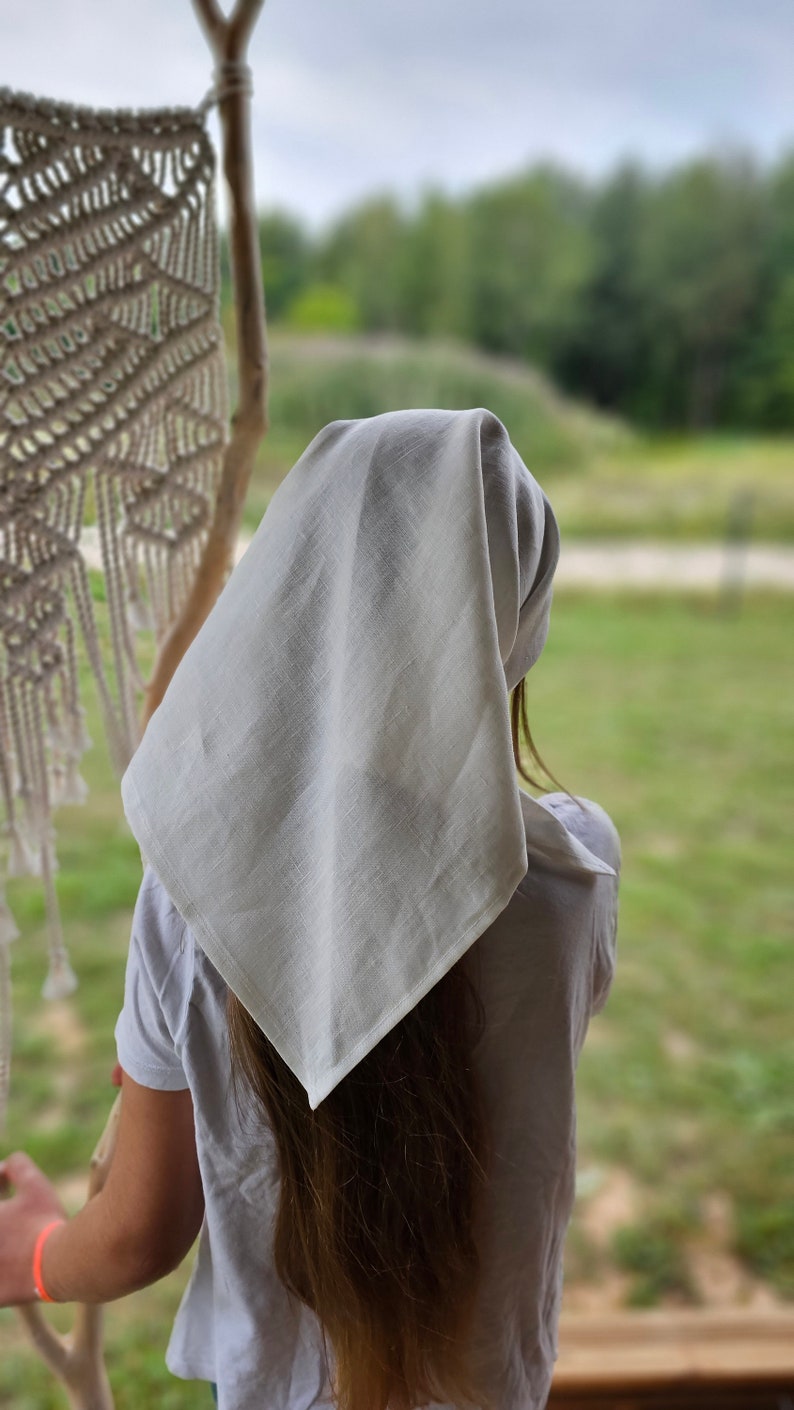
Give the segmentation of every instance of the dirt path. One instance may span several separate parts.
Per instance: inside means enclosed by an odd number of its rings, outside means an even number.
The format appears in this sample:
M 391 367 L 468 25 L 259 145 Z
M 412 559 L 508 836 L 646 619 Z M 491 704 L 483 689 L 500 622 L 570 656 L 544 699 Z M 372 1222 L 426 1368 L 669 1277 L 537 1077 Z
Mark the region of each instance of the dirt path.
M 735 592 L 741 589 L 765 588 L 794 593 L 794 547 L 764 543 L 743 546 L 714 543 L 672 543 L 660 541 L 593 541 L 573 540 L 564 544 L 554 586 L 598 590 Z M 97 530 L 89 526 L 82 531 L 81 545 L 88 567 L 101 569 Z M 238 562 L 250 541 L 250 535 L 240 535 L 236 557 Z
M 588 1277 L 566 1269 L 563 1308 L 568 1313 L 603 1313 L 623 1310 L 628 1304 L 635 1278 L 618 1266 L 611 1251 L 612 1240 L 621 1228 L 640 1225 L 649 1211 L 647 1192 L 641 1189 L 629 1171 L 618 1167 L 599 1172 L 597 1188 L 578 1196 L 571 1228 L 575 1239 L 577 1230 L 586 1237 L 595 1263 Z M 714 1190 L 704 1193 L 700 1201 L 700 1224 L 683 1243 L 682 1256 L 691 1286 L 691 1295 L 683 1296 L 681 1292 L 660 1295 L 655 1306 L 672 1308 L 696 1305 L 720 1310 L 745 1310 L 759 1313 L 783 1308 L 787 1305 L 777 1293 L 741 1263 L 733 1250 L 735 1239 L 735 1215 L 732 1201 L 724 1191 Z M 587 1185 L 587 1175 L 580 1170 L 577 1185 Z
M 732 592 L 745 588 L 769 588 L 790 592 L 794 591 L 794 547 L 760 543 L 744 546 L 713 543 L 678 544 L 648 541 L 597 542 L 575 541 L 563 546 L 554 586 L 602 589 Z

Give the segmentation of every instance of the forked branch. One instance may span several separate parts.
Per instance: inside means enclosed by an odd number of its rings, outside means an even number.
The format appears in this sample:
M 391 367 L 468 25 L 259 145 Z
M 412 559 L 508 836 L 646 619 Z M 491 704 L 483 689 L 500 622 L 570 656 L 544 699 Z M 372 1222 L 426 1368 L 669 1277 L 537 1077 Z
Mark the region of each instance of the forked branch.
M 263 290 L 254 194 L 250 114 L 250 88 L 242 81 L 248 41 L 265 0 L 238 0 L 227 19 L 215 0 L 192 0 L 214 56 L 218 83 L 224 172 L 229 194 L 231 263 L 235 305 L 239 403 L 232 419 L 231 436 L 226 450 L 212 525 L 190 595 L 182 612 L 162 642 L 147 690 L 142 722 L 144 728 L 163 697 L 177 665 L 213 607 L 231 569 L 245 499 L 256 454 L 267 425 L 267 385 L 268 363 Z
M 215 603 L 231 567 L 245 499 L 256 453 L 267 426 L 267 385 L 268 365 L 264 302 L 255 207 L 250 125 L 250 87 L 244 80 L 247 45 L 265 0 L 238 0 L 227 19 L 215 0 L 192 0 L 214 55 L 222 135 L 223 168 L 229 192 L 231 262 L 236 318 L 237 355 L 240 393 L 226 450 L 211 529 L 193 586 L 181 615 L 162 642 L 147 690 L 142 715 L 143 729 L 160 702 L 176 668 Z M 18 1309 L 42 1358 L 64 1384 L 73 1410 L 113 1410 L 113 1399 L 103 1359 L 101 1305 L 79 1305 L 71 1334 L 63 1338 L 50 1327 L 37 1304 Z M 115 1103 L 91 1163 L 88 1199 L 97 1194 L 103 1185 L 114 1153 L 121 1096 Z
M 37 1304 L 29 1304 L 18 1309 L 37 1351 L 46 1364 L 63 1383 L 73 1410 L 113 1410 L 113 1398 L 103 1358 L 103 1309 L 101 1305 L 80 1304 L 76 1309 L 72 1332 L 67 1336 L 61 1336 L 51 1327 Z M 104 1185 L 114 1150 L 119 1119 L 121 1098 L 120 1093 L 112 1108 L 103 1133 L 91 1159 L 88 1188 L 88 1200 L 96 1196 Z

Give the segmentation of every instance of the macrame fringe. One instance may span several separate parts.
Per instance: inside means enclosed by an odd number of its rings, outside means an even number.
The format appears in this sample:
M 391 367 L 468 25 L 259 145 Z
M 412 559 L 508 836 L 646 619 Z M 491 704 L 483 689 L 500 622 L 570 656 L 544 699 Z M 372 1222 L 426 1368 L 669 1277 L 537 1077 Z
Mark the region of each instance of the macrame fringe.
M 5 810 L 6 877 L 40 877 L 45 891 L 50 954 L 44 996 L 63 997 L 76 987 L 61 929 L 54 879 L 58 866 L 51 818 L 54 808 L 83 803 L 89 793 L 78 763 L 90 743 L 81 703 L 75 632 L 79 629 L 96 687 L 113 767 L 120 778 L 139 741 L 138 704 L 144 682 L 138 662 L 138 632 L 152 633 L 159 645 L 187 600 L 212 519 L 227 433 L 226 373 L 218 311 L 219 288 L 213 154 L 201 110 L 173 109 L 139 113 L 94 111 L 0 89 L 0 794 Z M 79 544 L 88 504 L 93 503 L 103 566 L 106 622 L 115 689 L 108 684 L 90 580 Z M 10 1046 L 9 942 L 17 932 L 0 877 L 0 1110 L 7 1087 Z M 218 93 L 248 82 L 242 70 L 218 75 Z
M 5 938 L 0 938 L 0 1131 L 4 1130 L 8 1101 L 12 1035 L 11 1020 L 10 967 L 10 940 L 18 936 L 18 932 L 3 900 L 3 907 L 0 913 L 0 928 L 6 922 L 8 933 Z

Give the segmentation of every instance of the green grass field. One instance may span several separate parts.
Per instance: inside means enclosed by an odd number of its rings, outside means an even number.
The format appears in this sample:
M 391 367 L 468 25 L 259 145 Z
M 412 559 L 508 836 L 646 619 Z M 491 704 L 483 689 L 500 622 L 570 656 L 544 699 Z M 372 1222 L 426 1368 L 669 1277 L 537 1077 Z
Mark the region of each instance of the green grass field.
M 704 1268 L 718 1268 L 725 1297 L 740 1305 L 755 1298 L 794 1297 L 794 1180 L 789 1159 L 794 1126 L 794 1052 L 790 1020 L 794 998 L 789 951 L 794 901 L 789 857 L 794 818 L 786 773 L 790 742 L 792 599 L 751 594 L 732 615 L 705 599 L 561 595 L 555 604 L 550 640 L 528 692 L 534 737 L 552 770 L 569 789 L 598 799 L 614 816 L 624 843 L 618 979 L 607 1009 L 593 1024 L 579 1072 L 580 1194 L 566 1254 L 569 1296 L 577 1305 L 693 1303 L 712 1298 Z M 456 348 L 362 339 L 309 340 L 279 335 L 273 338 L 272 431 L 260 452 L 246 504 L 245 527 L 255 529 L 274 488 L 324 422 L 408 405 L 489 406 L 503 419 L 522 454 L 551 496 L 565 535 L 679 539 L 721 538 L 741 496 L 755 537 L 785 542 L 794 538 L 793 441 L 710 439 L 655 443 L 567 401 L 530 369 Z M 38 996 L 46 970 L 43 895 L 35 880 L 13 880 L 7 895 L 23 934 L 13 951 L 15 1012 L 12 1099 L 4 1148 L 24 1147 L 55 1177 L 72 1208 L 79 1203 L 86 1165 L 113 1098 L 109 1081 L 131 915 L 140 879 L 139 851 L 127 828 L 103 741 L 94 692 L 84 671 L 90 733 L 96 742 L 81 765 L 91 790 L 87 805 L 57 813 L 59 903 L 80 986 L 72 1001 L 48 1007 Z M 204 1392 L 171 1379 L 162 1364 L 168 1328 L 186 1273 L 184 1268 L 163 1283 L 107 1309 L 108 1351 L 118 1410 L 150 1403 L 172 1410 L 209 1402 Z M 13 1314 L 0 1312 L 0 1408 L 53 1410 L 65 1402 L 24 1342 Z
M 605 1015 L 596 1020 L 581 1071 L 581 1167 L 598 1173 L 629 1172 L 637 1218 L 618 1228 L 608 1255 L 633 1274 L 627 1299 L 650 1304 L 667 1291 L 693 1301 L 699 1297 L 684 1256 L 688 1245 L 708 1236 L 710 1202 L 718 1194 L 728 1209 L 723 1241 L 737 1258 L 786 1296 L 794 1296 L 794 1191 L 790 1155 L 794 1124 L 794 1057 L 790 947 L 794 906 L 789 849 L 794 820 L 790 782 L 791 606 L 787 599 L 755 598 L 737 618 L 687 600 L 654 599 L 640 603 L 560 598 L 546 655 L 532 685 L 538 738 L 548 745 L 548 763 L 568 787 L 606 802 L 624 839 L 619 977 Z M 669 1261 L 644 1264 L 639 1250 L 664 1247 Z M 594 1266 L 584 1247 L 583 1269 Z
M 794 822 L 786 773 L 792 692 L 790 598 L 749 597 L 738 616 L 721 615 L 709 604 L 673 598 L 595 600 L 561 593 L 555 605 L 549 645 L 531 679 L 530 710 L 534 736 L 548 764 L 569 789 L 598 799 L 614 816 L 624 842 L 619 974 L 606 1012 L 594 1021 L 582 1061 L 579 1084 L 581 1193 L 569 1247 L 568 1276 L 571 1288 L 619 1281 L 622 1302 L 699 1301 L 691 1257 L 709 1235 L 715 1199 L 723 1213 L 722 1254 L 750 1280 L 761 1280 L 777 1297 L 794 1295 L 794 1191 L 790 1155 L 794 1123 L 790 843 Z M 38 997 L 45 970 L 42 895 L 33 880 L 10 882 L 9 901 L 24 934 L 14 947 L 15 1035 L 11 1110 L 4 1148 L 24 1146 L 75 1200 L 86 1163 L 112 1099 L 113 1028 L 122 993 L 124 955 L 141 868 L 104 750 L 93 694 L 87 695 L 94 746 L 82 765 L 92 792 L 86 805 L 58 813 L 59 891 L 66 933 L 82 984 L 72 1001 L 50 1008 Z M 171 1380 L 162 1363 L 170 1316 L 184 1278 L 184 1272 L 108 1310 L 109 1358 L 120 1410 L 156 1399 L 167 1410 L 204 1403 L 203 1393 Z M 19 1410 L 47 1410 L 62 1403 L 7 1312 L 0 1316 L 0 1404 Z M 596 1203 L 616 1181 L 631 1195 L 605 1240 L 591 1226 Z

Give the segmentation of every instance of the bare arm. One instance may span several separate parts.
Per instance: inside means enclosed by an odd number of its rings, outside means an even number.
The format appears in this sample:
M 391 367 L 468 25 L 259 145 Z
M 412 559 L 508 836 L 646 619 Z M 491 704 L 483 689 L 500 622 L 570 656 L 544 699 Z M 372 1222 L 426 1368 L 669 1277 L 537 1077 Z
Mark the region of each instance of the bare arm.
M 105 1186 L 78 1214 L 50 1234 L 44 1248 L 42 1271 L 43 1285 L 55 1301 L 109 1302 L 160 1279 L 180 1263 L 196 1238 L 203 1218 L 204 1202 L 196 1151 L 192 1100 L 189 1091 L 163 1092 L 140 1086 L 125 1073 L 117 1147 Z M 0 1305 L 15 1305 L 36 1299 L 32 1271 L 34 1244 L 43 1227 L 65 1214 L 55 1191 L 37 1166 L 24 1154 L 14 1154 L 3 1163 L 4 1188 L 14 1187 L 14 1194 L 0 1202 Z

